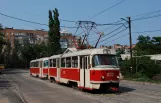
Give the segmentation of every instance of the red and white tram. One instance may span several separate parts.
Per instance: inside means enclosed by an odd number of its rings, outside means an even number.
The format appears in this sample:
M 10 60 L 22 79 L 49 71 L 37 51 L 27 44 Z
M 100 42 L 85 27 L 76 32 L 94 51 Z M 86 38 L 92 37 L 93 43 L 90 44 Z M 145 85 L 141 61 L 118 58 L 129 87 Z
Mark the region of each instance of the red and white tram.
M 32 60 L 30 63 L 30 75 L 36 76 L 41 78 L 45 78 L 48 77 L 48 58 L 46 57 L 47 58 L 43 58 Z
M 119 86 L 119 77 L 120 69 L 119 69 L 116 57 L 116 53 L 113 49 L 109 49 L 102 48 L 98 49 L 87 49 L 59 55 L 56 55 L 49 57 L 49 71 L 48 75 L 50 80 L 54 80 L 57 82 L 69 84 L 75 86 L 79 87 L 78 88 L 91 90 L 96 89 L 103 89 L 110 88 L 114 90 L 117 90 Z

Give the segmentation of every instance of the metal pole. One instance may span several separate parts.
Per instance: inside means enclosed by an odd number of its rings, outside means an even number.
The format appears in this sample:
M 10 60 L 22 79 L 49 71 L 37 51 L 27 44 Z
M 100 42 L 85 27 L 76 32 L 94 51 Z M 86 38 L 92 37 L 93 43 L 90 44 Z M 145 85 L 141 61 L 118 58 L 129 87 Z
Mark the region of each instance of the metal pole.
M 128 17 L 129 30 L 129 35 L 130 47 L 130 56 L 131 60 L 130 58 L 131 62 L 130 60 L 131 64 L 131 68 L 130 66 L 131 70 L 131 74 L 132 76 L 133 67 L 132 63 L 133 65 L 132 54 L 132 43 L 131 30 L 131 19 L 132 18 Z
M 96 48 L 98 44 L 101 37 L 101 35 L 100 35 L 98 40 L 95 46 L 95 48 Z

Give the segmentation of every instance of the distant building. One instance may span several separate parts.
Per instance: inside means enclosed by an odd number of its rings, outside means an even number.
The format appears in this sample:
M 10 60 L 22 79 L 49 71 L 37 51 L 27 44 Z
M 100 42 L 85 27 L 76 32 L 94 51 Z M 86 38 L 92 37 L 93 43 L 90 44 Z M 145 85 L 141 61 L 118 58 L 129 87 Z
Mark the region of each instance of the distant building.
M 117 44 L 114 44 L 114 49 L 117 50 L 115 51 L 122 50 L 126 53 L 124 54 L 129 54 L 130 52 L 130 46 Z M 137 45 L 133 44 L 132 47 L 132 49 Z
M 2 30 L 2 32 L 5 36 L 5 39 L 9 41 L 11 45 L 11 48 L 14 48 L 15 46 L 15 40 L 16 40 L 22 45 L 26 43 L 34 44 L 38 44 L 44 42 L 46 43 L 48 40 L 48 31 L 40 30 L 28 30 L 18 29 L 10 28 L 6 28 Z M 70 48 L 74 47 L 73 43 L 72 39 L 73 41 L 73 38 L 72 33 L 67 32 L 67 30 L 63 30 L 61 31 L 60 32 L 61 37 L 60 39 L 60 43 L 62 48 L 66 48 L 70 47 Z M 81 40 L 81 37 L 75 37 L 75 40 L 78 44 Z
M 47 40 L 46 36 L 48 35 L 47 31 L 41 30 L 30 30 L 16 29 L 10 28 L 6 28 L 1 31 L 4 33 L 5 37 L 5 39 L 9 41 L 11 45 L 12 48 L 14 48 L 15 44 L 15 40 L 17 40 L 20 44 L 24 45 L 23 44 L 27 42 L 31 44 L 34 44 L 43 42 L 47 41 Z

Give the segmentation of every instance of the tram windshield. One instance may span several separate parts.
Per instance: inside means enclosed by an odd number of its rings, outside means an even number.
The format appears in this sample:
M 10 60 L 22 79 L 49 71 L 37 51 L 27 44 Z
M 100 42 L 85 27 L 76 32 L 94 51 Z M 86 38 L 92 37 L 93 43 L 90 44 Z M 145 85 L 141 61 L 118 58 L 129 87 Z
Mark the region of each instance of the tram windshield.
M 114 68 L 118 67 L 117 60 L 116 61 L 116 56 L 112 55 L 109 55 L 99 54 L 94 56 L 93 57 L 93 64 L 92 62 L 94 68 L 95 67 L 106 67 L 104 68 L 108 67 L 112 67 Z

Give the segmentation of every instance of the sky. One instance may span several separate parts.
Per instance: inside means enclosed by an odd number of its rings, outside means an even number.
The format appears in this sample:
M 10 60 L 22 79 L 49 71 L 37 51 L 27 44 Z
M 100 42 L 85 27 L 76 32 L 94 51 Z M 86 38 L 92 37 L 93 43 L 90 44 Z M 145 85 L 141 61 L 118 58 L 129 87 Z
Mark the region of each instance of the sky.
M 143 15 L 139 15 L 159 10 L 161 10 L 161 0 L 126 0 L 121 3 L 118 5 L 111 8 L 97 16 L 94 16 L 94 15 L 116 4 L 123 0 L 1 0 L 0 9 L 0 13 L 30 21 L 32 21 L 44 24 L 48 24 L 48 11 L 57 8 L 60 14 L 59 19 L 62 19 L 74 21 L 84 21 L 89 20 L 87 21 L 92 21 L 98 24 L 106 24 L 115 22 L 121 20 L 121 18 L 128 19 L 126 18 L 130 16 L 132 20 L 139 18 Z M 129 32 L 128 29 L 118 34 L 116 33 L 128 27 L 127 23 L 122 22 L 126 24 L 118 30 L 112 33 L 109 33 L 119 27 L 121 25 L 117 25 L 111 26 L 112 25 L 100 26 L 96 27 L 99 32 L 104 32 L 104 36 L 99 40 L 102 41 L 98 44 L 100 45 L 106 45 L 121 44 L 125 44 L 129 45 L 129 35 L 125 35 Z M 140 35 L 151 36 L 149 37 L 157 36 L 161 36 L 161 31 L 156 32 L 138 33 L 133 33 L 134 32 L 138 32 L 156 30 L 161 30 L 161 16 L 158 17 L 135 21 L 132 21 L 131 27 L 132 27 L 132 42 L 134 45 L 137 41 L 137 37 Z M 5 27 L 12 27 L 16 29 L 43 29 L 48 30 L 48 26 L 29 23 L 24 22 L 9 18 L 0 15 L 0 24 L 2 24 L 4 28 Z M 94 45 L 98 39 L 99 35 L 96 32 L 92 31 L 91 32 L 88 38 L 89 43 L 93 44 Z M 71 27 L 75 27 L 78 25 L 74 22 L 70 22 L 60 21 L 60 25 L 62 26 Z M 62 28 L 60 29 L 65 29 L 72 33 L 76 35 L 82 32 L 82 28 L 79 28 L 77 34 L 75 34 L 76 28 Z M 158 14 L 161 15 L 161 11 L 154 14 L 146 16 L 146 17 L 158 15 Z M 92 17 L 93 15 L 94 17 L 90 19 L 88 18 Z M 107 28 L 109 28 L 107 30 L 103 30 Z

